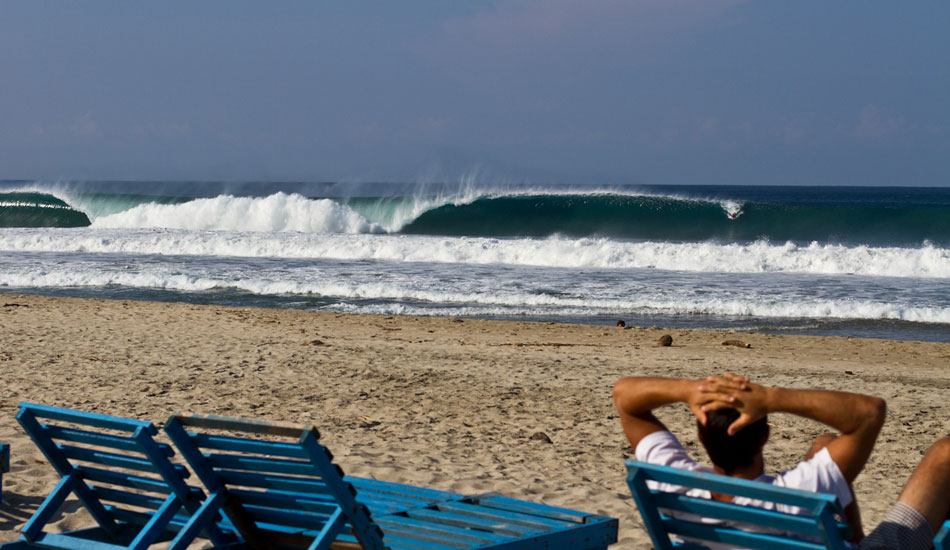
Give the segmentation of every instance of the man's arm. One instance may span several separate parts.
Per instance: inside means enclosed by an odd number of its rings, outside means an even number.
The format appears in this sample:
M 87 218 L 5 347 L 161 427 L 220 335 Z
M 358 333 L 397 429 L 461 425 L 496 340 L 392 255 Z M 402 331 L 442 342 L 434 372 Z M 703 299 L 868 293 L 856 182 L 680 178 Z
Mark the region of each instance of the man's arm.
M 742 377 L 734 377 L 730 379 L 719 377 L 712 377 L 702 380 L 676 379 L 643 377 L 627 377 L 619 380 L 615 385 L 613 393 L 614 401 L 619 414 L 624 433 L 635 450 L 642 437 L 667 428 L 652 414 L 653 410 L 661 406 L 677 402 L 687 403 L 700 422 L 705 422 L 705 411 L 701 408 L 706 404 L 721 403 L 727 406 L 735 399 L 731 394 L 744 388 L 748 380 Z
M 729 433 L 734 433 L 746 425 L 770 413 L 788 413 L 817 421 L 839 431 L 841 435 L 827 446 L 827 450 L 849 484 L 854 480 L 866 464 L 885 419 L 886 409 L 885 401 L 880 398 L 859 394 L 835 391 L 790 389 L 775 387 L 767 387 L 749 383 L 743 390 L 731 391 L 736 400 L 730 402 L 708 403 L 703 406 L 708 410 L 717 407 L 728 406 L 736 408 L 742 414 L 729 429 Z

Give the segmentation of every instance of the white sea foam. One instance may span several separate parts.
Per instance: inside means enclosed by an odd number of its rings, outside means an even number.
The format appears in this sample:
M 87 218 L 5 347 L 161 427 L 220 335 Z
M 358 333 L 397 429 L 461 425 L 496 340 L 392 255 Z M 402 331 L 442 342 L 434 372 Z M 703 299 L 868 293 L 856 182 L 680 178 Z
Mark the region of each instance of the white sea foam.
M 252 268 L 210 269 L 197 268 L 191 271 L 165 263 L 130 268 L 120 265 L 89 264 L 65 266 L 49 265 L 47 269 L 37 270 L 25 266 L 0 272 L 0 286 L 21 288 L 103 287 L 116 286 L 190 292 L 227 288 L 258 295 L 288 295 L 319 296 L 334 308 L 353 312 L 476 315 L 551 315 L 570 316 L 651 314 L 672 315 L 710 315 L 734 317 L 840 319 L 881 319 L 928 323 L 950 323 L 950 307 L 920 305 L 912 306 L 887 303 L 871 298 L 777 296 L 751 289 L 741 293 L 721 291 L 691 295 L 672 288 L 657 288 L 635 293 L 626 292 L 623 284 L 615 284 L 603 293 L 582 281 L 567 293 L 540 292 L 538 287 L 530 285 L 498 284 L 486 285 L 477 277 L 446 282 L 440 276 L 416 277 L 409 274 L 391 275 L 377 281 L 369 271 L 341 277 L 339 272 L 276 269 L 271 271 Z
M 38 230 L 21 229 L 0 231 L 0 250 L 31 252 L 75 252 L 359 260 L 381 260 L 399 262 L 429 262 L 453 264 L 482 264 L 568 268 L 604 268 L 613 269 L 646 268 L 675 271 L 721 273 L 793 273 L 925 278 L 950 278 L 950 249 L 938 248 L 926 243 L 918 248 L 879 247 L 813 244 L 806 246 L 760 242 L 746 244 L 623 242 L 606 239 L 506 239 L 393 235 L 160 230 L 126 229 Z
M 366 233 L 381 232 L 382 228 L 370 222 L 349 208 L 329 199 L 311 199 L 295 194 L 277 193 L 266 197 L 237 197 L 225 195 L 206 199 L 198 199 L 178 204 L 146 203 L 122 212 L 97 218 L 93 222 L 93 228 L 148 228 L 239 231 L 327 233 Z

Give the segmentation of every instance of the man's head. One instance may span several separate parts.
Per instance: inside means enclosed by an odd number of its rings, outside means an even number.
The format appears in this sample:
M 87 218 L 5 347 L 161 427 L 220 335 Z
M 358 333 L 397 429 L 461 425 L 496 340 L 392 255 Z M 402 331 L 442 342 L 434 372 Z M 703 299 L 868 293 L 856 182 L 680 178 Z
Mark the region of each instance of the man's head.
M 707 421 L 705 425 L 697 422 L 700 441 L 706 449 L 714 465 L 718 466 L 728 475 L 740 468 L 751 466 L 767 440 L 769 433 L 767 418 L 763 418 L 747 426 L 732 436 L 728 435 L 728 427 L 741 415 L 735 408 L 723 408 L 707 412 Z

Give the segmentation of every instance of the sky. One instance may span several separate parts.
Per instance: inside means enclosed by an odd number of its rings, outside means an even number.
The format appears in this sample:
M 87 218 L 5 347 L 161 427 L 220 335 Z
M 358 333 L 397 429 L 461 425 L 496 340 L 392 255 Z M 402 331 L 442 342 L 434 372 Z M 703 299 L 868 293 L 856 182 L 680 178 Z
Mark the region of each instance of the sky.
M 159 180 L 401 182 L 454 182 L 468 178 L 514 182 L 618 184 L 863 185 L 950 186 L 950 2 L 667 0 L 585 0 L 257 2 L 209 0 L 160 2 L 7 0 L 0 4 L 0 179 L 57 180 Z

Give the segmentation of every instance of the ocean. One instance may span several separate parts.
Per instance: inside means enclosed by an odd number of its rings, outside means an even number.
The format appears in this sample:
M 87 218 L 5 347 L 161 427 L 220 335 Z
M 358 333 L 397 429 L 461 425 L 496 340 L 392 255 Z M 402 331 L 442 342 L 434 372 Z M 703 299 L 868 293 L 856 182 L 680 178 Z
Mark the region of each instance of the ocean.
M 364 184 L 251 182 L 0 182 L 0 292 L 387 314 L 503 319 L 607 325 L 652 326 L 950 342 L 950 188 L 905 188 L 487 184 L 468 178 L 457 183 Z

